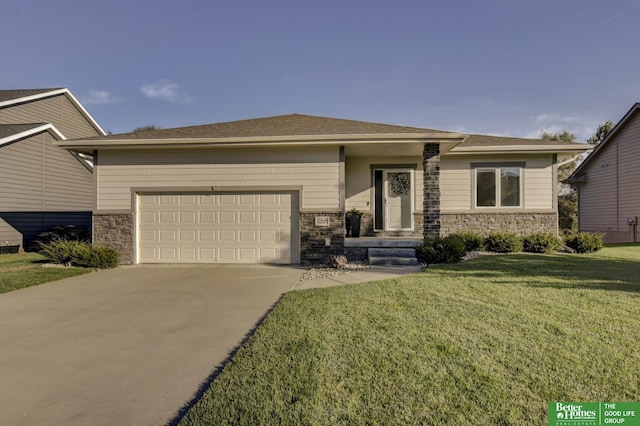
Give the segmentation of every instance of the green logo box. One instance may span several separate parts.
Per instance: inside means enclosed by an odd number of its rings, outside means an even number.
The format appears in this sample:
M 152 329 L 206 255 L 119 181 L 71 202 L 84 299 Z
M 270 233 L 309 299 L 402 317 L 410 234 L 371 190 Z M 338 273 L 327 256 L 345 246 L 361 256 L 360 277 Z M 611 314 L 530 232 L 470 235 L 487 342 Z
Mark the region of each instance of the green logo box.
M 594 426 L 611 425 L 640 426 L 640 402 L 548 402 L 548 426 Z

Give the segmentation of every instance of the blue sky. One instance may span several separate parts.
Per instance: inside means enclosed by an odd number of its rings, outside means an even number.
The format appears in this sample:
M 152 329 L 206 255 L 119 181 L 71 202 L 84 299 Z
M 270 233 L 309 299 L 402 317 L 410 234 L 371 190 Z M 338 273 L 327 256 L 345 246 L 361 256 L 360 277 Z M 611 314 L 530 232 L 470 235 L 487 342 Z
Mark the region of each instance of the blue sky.
M 0 39 L 4 40 L 0 78 L 2 89 L 68 87 L 104 129 L 119 133 L 150 123 L 165 128 L 294 113 L 318 115 L 475 133 L 536 137 L 541 130 L 555 131 L 567 129 L 583 141 L 604 120 L 617 121 L 640 97 L 640 0 L 482 0 L 311 1 L 299 0 L 204 1 L 74 0 L 4 0 L 0 17 Z

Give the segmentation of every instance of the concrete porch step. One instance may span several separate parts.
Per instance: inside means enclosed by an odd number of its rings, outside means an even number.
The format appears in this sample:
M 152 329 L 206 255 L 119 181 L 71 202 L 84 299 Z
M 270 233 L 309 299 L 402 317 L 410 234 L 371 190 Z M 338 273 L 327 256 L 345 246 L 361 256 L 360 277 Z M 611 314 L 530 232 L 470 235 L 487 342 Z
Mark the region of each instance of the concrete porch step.
M 416 257 L 416 250 L 413 248 L 393 248 L 391 247 L 387 248 L 368 248 L 368 257 L 406 257 L 410 258 L 412 257 Z
M 368 248 L 368 260 L 370 265 L 388 266 L 393 265 L 397 266 L 406 265 L 418 265 L 418 261 L 416 257 L 416 250 L 413 248 L 404 248 L 392 247 L 384 248 L 375 247 L 371 248 Z
M 418 260 L 414 256 L 413 258 L 409 257 L 372 257 L 370 256 L 368 261 L 370 265 L 375 266 L 414 266 L 418 265 Z

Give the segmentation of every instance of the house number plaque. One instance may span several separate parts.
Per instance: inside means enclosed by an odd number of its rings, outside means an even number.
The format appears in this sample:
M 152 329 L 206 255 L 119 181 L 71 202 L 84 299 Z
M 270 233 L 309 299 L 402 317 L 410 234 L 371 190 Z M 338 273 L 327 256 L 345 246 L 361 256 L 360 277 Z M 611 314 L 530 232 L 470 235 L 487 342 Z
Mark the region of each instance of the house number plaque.
M 328 216 L 315 216 L 315 226 L 318 227 L 329 227 L 330 225 L 330 220 Z

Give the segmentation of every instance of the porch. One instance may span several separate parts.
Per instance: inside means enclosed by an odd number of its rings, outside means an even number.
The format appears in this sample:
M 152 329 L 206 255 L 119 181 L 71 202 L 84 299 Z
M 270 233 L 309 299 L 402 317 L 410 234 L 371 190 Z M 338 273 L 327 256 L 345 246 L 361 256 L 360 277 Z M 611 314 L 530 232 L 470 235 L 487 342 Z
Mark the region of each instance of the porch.
M 413 237 L 360 237 L 358 238 L 345 238 L 344 243 L 344 250 L 345 254 L 350 261 L 366 261 L 371 265 L 418 265 L 418 261 L 416 257 L 416 249 L 423 244 L 423 238 Z

